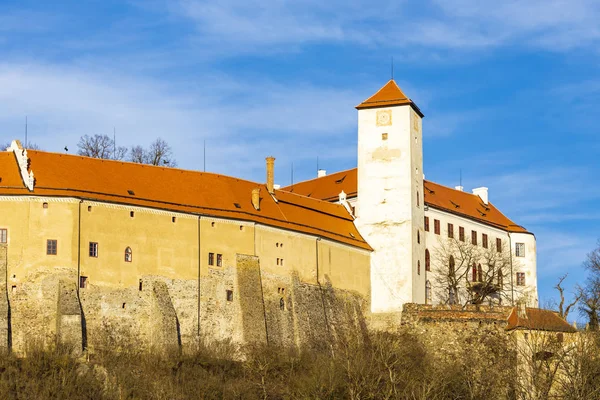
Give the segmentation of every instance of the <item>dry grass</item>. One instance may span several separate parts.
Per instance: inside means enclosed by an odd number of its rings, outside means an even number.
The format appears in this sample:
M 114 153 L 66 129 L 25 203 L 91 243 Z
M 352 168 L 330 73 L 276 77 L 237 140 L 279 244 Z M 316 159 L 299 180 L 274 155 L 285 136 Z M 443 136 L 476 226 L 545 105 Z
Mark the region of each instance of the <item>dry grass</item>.
M 460 344 L 461 350 L 451 357 L 443 357 L 422 344 L 417 337 L 407 332 L 395 333 L 372 333 L 367 337 L 349 336 L 334 347 L 324 346 L 325 350 L 300 352 L 259 346 L 246 349 L 243 361 L 235 357 L 237 349 L 224 343 L 210 347 L 199 345 L 195 350 L 185 354 L 143 353 L 123 345 L 119 351 L 98 350 L 89 361 L 72 357 L 68 352 L 60 349 L 42 351 L 34 346 L 28 350 L 28 356 L 22 359 L 9 355 L 0 358 L 0 399 L 7 399 L 223 399 L 455 399 L 520 398 L 513 367 L 514 359 L 507 342 L 483 338 L 475 343 L 466 340 Z M 592 399 L 600 380 L 600 365 L 597 341 L 590 341 L 586 348 L 569 358 L 576 370 L 585 372 L 584 378 L 561 382 L 561 391 Z

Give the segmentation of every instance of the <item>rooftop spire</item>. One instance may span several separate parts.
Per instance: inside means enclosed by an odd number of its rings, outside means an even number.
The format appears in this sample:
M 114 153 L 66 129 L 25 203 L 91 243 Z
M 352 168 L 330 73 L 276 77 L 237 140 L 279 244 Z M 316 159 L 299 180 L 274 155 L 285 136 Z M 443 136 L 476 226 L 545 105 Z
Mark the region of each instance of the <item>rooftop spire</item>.
M 356 109 L 362 109 L 388 106 L 411 105 L 416 112 L 423 118 L 423 114 L 413 101 L 405 95 L 393 79 L 391 79 L 382 87 L 376 93 L 360 104 L 356 106 Z

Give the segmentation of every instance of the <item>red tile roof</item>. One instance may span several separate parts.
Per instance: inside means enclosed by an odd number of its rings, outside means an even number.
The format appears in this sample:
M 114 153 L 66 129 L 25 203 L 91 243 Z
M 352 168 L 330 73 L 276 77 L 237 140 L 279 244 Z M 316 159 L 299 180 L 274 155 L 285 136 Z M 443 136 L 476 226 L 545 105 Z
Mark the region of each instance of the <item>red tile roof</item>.
M 252 221 L 263 224 L 319 236 L 364 249 L 371 250 L 354 225 L 352 217 L 343 206 L 306 197 L 279 190 L 275 191 L 276 202 L 269 194 L 265 185 L 222 175 L 124 162 L 29 150 L 30 167 L 35 175 L 34 192 L 29 192 L 22 183 L 15 156 L 12 152 L 0 152 L 0 195 L 27 195 L 73 197 L 220 217 Z M 260 210 L 255 210 L 251 202 L 251 191 L 257 187 L 261 188 Z M 134 191 L 134 195 L 129 195 L 128 190 Z
M 492 203 L 484 204 L 479 196 L 469 193 L 457 190 L 428 181 L 424 181 L 424 201 L 426 205 L 489 225 L 511 232 L 528 232 L 525 228 L 516 224 L 498 210 Z M 357 196 L 357 168 L 340 172 L 323 177 L 301 182 L 281 189 L 298 194 L 327 201 L 337 201 L 339 193 L 343 190 L 350 198 Z
M 526 308 L 526 318 L 519 317 L 517 307 L 514 307 L 509 316 L 507 322 L 506 330 L 522 329 L 561 332 L 576 332 L 577 330 L 572 326 L 556 312 L 549 310 L 534 308 Z
M 409 105 L 422 117 L 424 116 L 415 103 L 405 95 L 393 79 L 389 81 L 372 96 L 355 107 L 358 109 L 362 109 L 388 106 Z

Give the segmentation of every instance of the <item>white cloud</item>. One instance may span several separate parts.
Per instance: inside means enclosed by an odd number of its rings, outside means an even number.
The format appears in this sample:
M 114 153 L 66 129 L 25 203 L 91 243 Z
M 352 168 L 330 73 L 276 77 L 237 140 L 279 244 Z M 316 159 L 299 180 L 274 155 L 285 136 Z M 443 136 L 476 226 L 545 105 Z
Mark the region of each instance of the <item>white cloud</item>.
M 203 140 L 207 141 L 209 170 L 249 178 L 262 178 L 263 158 L 267 155 L 289 155 L 298 160 L 315 158 L 324 146 L 338 142 L 342 148 L 348 132 L 354 135 L 356 120 L 354 106 L 362 98 L 357 93 L 318 87 L 300 82 L 285 84 L 268 81 L 242 82 L 222 74 L 207 74 L 191 88 L 165 84 L 153 79 L 122 75 L 102 71 L 70 67 L 3 63 L 0 67 L 0 125 L 5 127 L 0 141 L 7 141 L 16 136 L 22 136 L 25 115 L 29 116 L 30 125 L 29 138 L 47 150 L 58 151 L 68 144 L 72 153 L 79 137 L 84 134 L 111 133 L 116 126 L 118 142 L 123 145 L 146 144 L 160 135 L 173 145 L 181 168 L 202 168 Z M 354 156 L 354 152 L 348 153 L 331 152 L 330 158 Z

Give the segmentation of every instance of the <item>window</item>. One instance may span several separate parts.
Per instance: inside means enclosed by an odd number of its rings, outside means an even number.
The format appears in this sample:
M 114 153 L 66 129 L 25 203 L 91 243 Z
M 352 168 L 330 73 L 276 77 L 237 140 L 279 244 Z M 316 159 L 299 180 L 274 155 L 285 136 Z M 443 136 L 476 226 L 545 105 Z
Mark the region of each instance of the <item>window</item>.
M 498 270 L 497 283 L 500 288 L 504 287 L 503 286 L 503 274 L 502 269 L 500 269 Z
M 277 258 L 276 261 L 276 265 L 278 265 L 279 267 L 280 263 L 280 258 Z
M 283 266 L 284 264 L 284 259 L 280 259 L 280 265 Z
M 98 257 L 98 243 L 96 242 L 89 242 L 89 256 L 92 257 Z
M 125 250 L 124 257 L 125 262 L 132 262 L 132 249 L 129 247 L 128 246 Z
M 424 219 L 424 229 L 425 231 L 429 231 L 429 217 L 425 216 Z
M 426 249 L 425 254 L 425 269 L 426 271 L 430 271 L 430 254 L 428 249 Z
M 464 227 L 459 227 L 459 240 L 463 242 L 465 241 L 465 234 Z
M 284 298 L 280 298 L 280 310 L 284 311 L 285 309 L 285 302 Z
M 472 245 L 477 245 L 477 233 L 476 231 L 472 231 L 471 233 L 472 239 Z
M 222 267 L 222 254 L 217 254 L 217 259 L 216 263 L 218 267 Z
M 497 252 L 501 252 L 502 250 L 502 240 L 500 238 L 496 238 L 496 248 Z
M 382 133 L 382 140 L 384 140 L 384 141 L 388 139 L 388 133 Z
M 473 263 L 472 268 L 472 280 L 473 282 L 477 282 L 477 267 L 475 263 Z
M 516 273 L 517 281 L 517 286 L 525 286 L 525 273 L 523 272 L 518 272 Z
M 48 208 L 48 203 L 46 202 L 43 203 L 43 208 L 46 209 Z
M 478 280 L 479 282 L 483 282 L 483 272 L 481 264 L 480 263 L 477 267 L 478 276 Z
M 138 290 L 141 291 L 142 291 L 143 287 L 143 283 L 142 279 L 139 279 L 139 283 Z
M 482 234 L 482 246 L 487 249 L 488 247 L 488 235 L 486 234 Z
M 133 218 L 135 214 L 134 211 L 130 211 L 130 217 Z
M 516 243 L 515 246 L 515 255 L 518 257 L 524 257 L 525 255 L 525 244 L 523 243 Z
M 416 204 L 418 208 L 420 205 L 419 193 L 417 190 L 416 195 Z
M 440 221 L 436 219 L 434 221 L 434 233 L 439 235 L 440 233 Z
M 214 266 L 214 253 L 209 253 L 208 256 L 208 265 L 212 266 L 213 264 Z
M 176 222 L 176 218 L 174 215 L 172 218 L 172 223 L 175 223 Z
M 453 225 L 454 224 L 448 223 L 447 228 L 448 226 L 448 238 L 454 238 L 454 234 Z
M 449 273 L 450 275 L 454 275 L 455 267 L 455 261 L 453 256 L 451 255 L 449 259 Z
M 418 260 L 417 263 L 417 272 L 419 276 L 420 274 L 420 260 Z
M 431 302 L 432 295 L 431 292 L 431 284 L 429 280 L 427 280 L 425 286 L 425 290 L 426 304 L 430 304 Z
M 47 242 L 47 255 L 57 255 L 57 240 L 48 239 Z
M 420 244 L 420 234 L 418 230 L 417 233 L 417 243 Z
M 228 302 L 232 302 L 233 300 L 233 291 L 231 290 L 226 290 L 226 298 Z
M 92 210 L 92 206 L 88 206 L 87 208 L 88 212 L 91 212 Z
M 87 279 L 89 279 L 85 276 L 80 276 L 79 283 L 79 287 L 83 289 L 87 288 Z
M 0 243 L 7 243 L 7 229 L 0 229 Z

